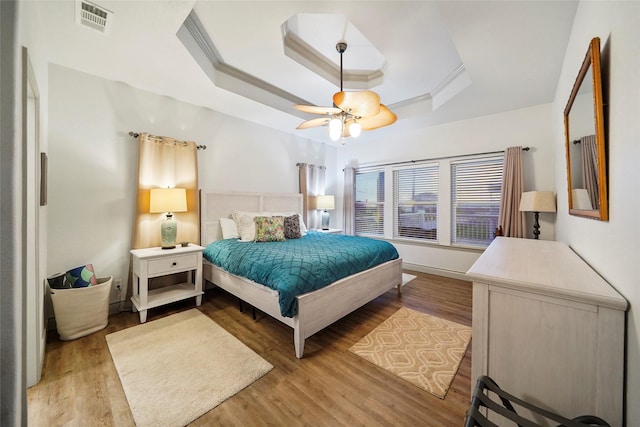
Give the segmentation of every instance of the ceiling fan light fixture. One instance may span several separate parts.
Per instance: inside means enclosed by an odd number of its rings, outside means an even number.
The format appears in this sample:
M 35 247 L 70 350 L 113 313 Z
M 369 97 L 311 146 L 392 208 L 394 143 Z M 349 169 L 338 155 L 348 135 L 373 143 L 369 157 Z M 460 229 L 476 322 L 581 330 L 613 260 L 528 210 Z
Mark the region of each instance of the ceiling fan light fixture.
M 362 130 L 371 130 L 393 124 L 397 119 L 396 115 L 380 102 L 380 98 L 377 93 L 370 91 L 343 91 L 343 69 L 342 56 L 347 47 L 346 41 L 339 41 L 336 45 L 336 49 L 340 55 L 340 91 L 333 95 L 333 107 L 323 107 L 300 105 L 294 106 L 300 111 L 317 114 L 332 115 L 333 119 L 314 119 L 308 120 L 299 125 L 296 129 L 303 129 L 328 124 L 329 136 L 332 141 L 340 140 L 343 145 L 347 137 L 358 137 Z
M 362 129 L 360 124 L 354 120 L 349 126 L 349 132 L 352 137 L 357 138 L 360 134 Z
M 331 140 L 336 141 L 341 137 L 342 131 L 342 121 L 339 117 L 335 117 L 329 121 L 329 135 L 331 139 Z

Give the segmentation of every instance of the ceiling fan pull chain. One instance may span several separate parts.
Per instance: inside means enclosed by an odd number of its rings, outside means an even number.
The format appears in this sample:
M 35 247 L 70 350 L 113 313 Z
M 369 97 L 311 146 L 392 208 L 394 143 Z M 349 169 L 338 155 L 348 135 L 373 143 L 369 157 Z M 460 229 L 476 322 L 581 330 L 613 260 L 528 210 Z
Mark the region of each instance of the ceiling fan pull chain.
M 339 49 L 340 55 L 340 90 L 342 93 L 343 89 L 343 52 L 345 51 L 340 51 Z
M 343 92 L 343 54 L 346 50 L 348 44 L 344 41 L 339 41 L 336 45 L 336 50 L 339 52 L 340 56 L 340 92 Z

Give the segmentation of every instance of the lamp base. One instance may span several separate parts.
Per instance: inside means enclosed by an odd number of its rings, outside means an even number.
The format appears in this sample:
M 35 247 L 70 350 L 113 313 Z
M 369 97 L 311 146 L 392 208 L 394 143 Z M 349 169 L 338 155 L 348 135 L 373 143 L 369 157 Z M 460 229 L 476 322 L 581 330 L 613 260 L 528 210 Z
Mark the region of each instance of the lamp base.
M 534 239 L 539 239 L 539 233 L 540 235 L 539 227 L 540 229 L 539 220 L 539 212 L 534 212 L 534 229 L 533 233 L 534 235 Z
M 162 221 L 161 226 L 161 245 L 162 249 L 171 249 L 175 248 L 176 239 L 177 233 L 177 222 L 174 220 L 172 214 L 168 213 L 166 218 Z
M 323 211 L 321 218 L 321 224 L 322 230 L 329 230 L 330 217 L 329 213 L 325 210 L 326 211 Z

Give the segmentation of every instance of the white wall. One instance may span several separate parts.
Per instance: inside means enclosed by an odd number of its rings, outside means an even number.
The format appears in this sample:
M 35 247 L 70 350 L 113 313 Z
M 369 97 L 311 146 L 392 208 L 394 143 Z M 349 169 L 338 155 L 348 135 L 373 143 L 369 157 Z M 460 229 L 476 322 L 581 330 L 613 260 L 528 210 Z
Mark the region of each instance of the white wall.
M 638 217 L 640 206 L 640 145 L 638 141 L 640 133 L 640 64 L 640 2 L 596 1 L 582 1 L 578 8 L 558 85 L 553 110 L 554 129 L 555 183 L 559 190 L 558 199 L 559 209 L 556 226 L 557 240 L 565 241 L 629 301 L 627 344 L 627 422 L 635 426 L 640 418 L 640 331 L 640 317 L 635 308 L 640 302 L 640 228 Z M 564 153 L 563 111 L 590 41 L 594 37 L 601 38 L 603 86 L 609 94 L 605 97 L 608 135 L 609 222 L 601 222 L 568 215 Z
M 194 141 L 208 147 L 198 154 L 200 187 L 213 190 L 238 191 L 299 192 L 297 162 L 326 164 L 328 175 L 335 176 L 335 148 L 303 139 L 166 97 L 139 90 L 120 82 L 114 82 L 52 64 L 49 68 L 49 158 L 48 275 L 92 262 L 98 276 L 112 276 L 126 284 L 128 272 L 130 246 L 133 223 L 137 167 L 137 143 L 127 132 L 143 132 Z M 112 302 L 118 300 L 114 292 Z
M 529 146 L 531 150 L 522 154 L 525 171 L 525 191 L 534 190 L 556 191 L 553 175 L 553 147 L 554 137 L 551 124 L 552 104 L 546 104 L 528 108 L 435 126 L 415 131 L 395 134 L 375 140 L 349 140 L 346 145 L 338 150 L 338 164 L 341 170 L 345 165 L 365 165 L 416 160 L 497 151 L 501 151 L 510 146 Z M 412 245 L 394 241 L 404 262 L 442 274 L 457 276 L 465 273 L 482 252 L 441 246 Z M 554 214 L 540 213 L 541 239 L 554 240 Z M 527 228 L 532 238 L 533 217 L 527 216 Z M 342 195 L 343 178 L 340 174 L 337 185 L 339 194 Z M 342 217 L 340 204 L 336 211 Z

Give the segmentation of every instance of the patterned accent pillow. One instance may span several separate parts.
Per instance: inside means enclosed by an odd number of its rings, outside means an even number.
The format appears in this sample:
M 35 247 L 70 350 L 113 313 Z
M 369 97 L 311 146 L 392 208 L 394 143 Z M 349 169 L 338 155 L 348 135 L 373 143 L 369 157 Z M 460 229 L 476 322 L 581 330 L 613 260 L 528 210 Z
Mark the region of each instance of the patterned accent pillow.
M 285 239 L 298 239 L 302 237 L 299 218 L 300 217 L 296 214 L 290 216 L 284 217 L 284 235 Z
M 284 217 L 280 216 L 267 217 L 263 216 L 257 216 L 255 219 L 255 224 L 256 228 L 255 239 L 256 242 L 266 242 L 283 241 L 285 240 L 284 231 Z
M 77 288 L 88 287 L 93 286 L 97 284 L 97 280 L 95 274 L 92 264 L 88 264 L 86 265 L 77 267 L 66 272 L 66 279 L 70 285 L 69 287 L 73 288 Z

